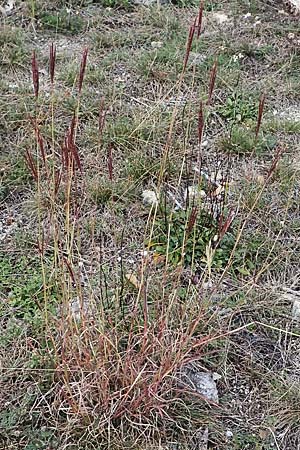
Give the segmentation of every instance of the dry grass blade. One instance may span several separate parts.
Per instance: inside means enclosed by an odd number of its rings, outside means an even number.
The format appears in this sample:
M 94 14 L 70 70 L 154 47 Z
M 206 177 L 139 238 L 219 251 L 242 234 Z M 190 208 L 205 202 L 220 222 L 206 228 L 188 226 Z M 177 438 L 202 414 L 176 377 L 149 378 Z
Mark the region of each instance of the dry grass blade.
M 86 69 L 88 53 L 88 49 L 86 47 L 83 52 L 82 57 L 79 74 L 78 89 L 79 94 L 80 94 L 82 89 L 84 77 Z
M 210 75 L 209 88 L 208 96 L 207 105 L 210 105 L 211 103 L 213 93 L 216 79 L 217 69 L 218 60 L 216 59 L 212 67 Z
M 75 142 L 75 132 L 77 121 L 76 115 L 74 113 L 71 123 L 70 127 L 67 133 L 67 135 L 65 141 L 65 150 L 69 156 L 70 154 L 72 158 L 72 160 L 74 160 L 77 167 L 80 171 L 82 174 L 83 170 L 78 150 L 78 148 Z M 67 155 L 67 159 L 68 161 L 68 157 Z
M 255 138 L 257 141 L 258 136 L 262 121 L 263 114 L 265 103 L 265 94 L 263 93 L 260 98 L 258 112 L 257 123 L 255 133 Z
M 197 31 L 197 38 L 199 39 L 201 33 L 203 17 L 204 4 L 204 0 L 201 0 L 200 3 L 199 7 L 199 11 L 197 19 L 196 27 Z
M 112 153 L 113 147 L 111 143 L 108 148 L 107 160 L 107 164 L 108 170 L 109 180 L 112 181 L 113 179 L 113 155 Z
M 269 181 L 272 177 L 274 173 L 275 172 L 281 157 L 282 157 L 283 151 L 283 149 L 280 145 L 277 149 L 271 165 L 269 169 L 266 177 L 266 181 Z
M 196 27 L 196 23 L 197 19 L 195 19 L 193 23 L 190 27 L 187 42 L 185 55 L 183 67 L 183 72 L 185 72 L 188 62 L 190 54 L 193 41 L 195 33 Z
M 203 136 L 204 126 L 205 126 L 204 115 L 203 102 L 201 99 L 200 104 L 200 106 L 198 116 L 198 143 L 200 147 L 201 145 L 201 144 Z
M 49 68 L 51 84 L 53 85 L 54 81 L 55 70 L 56 60 L 56 46 L 52 43 L 51 42 L 49 53 Z
M 100 138 L 102 137 L 103 131 L 104 129 L 107 112 L 107 110 L 105 107 L 105 100 L 102 96 L 100 103 L 99 113 L 98 122 L 98 129 Z
M 34 94 L 36 98 L 37 99 L 39 95 L 39 73 L 37 60 L 35 51 L 33 51 L 31 63 L 32 73 L 32 78 L 34 90 Z
M 35 181 L 37 182 L 39 178 L 38 171 L 38 169 L 30 151 L 27 148 L 25 151 L 25 160 L 28 166 Z

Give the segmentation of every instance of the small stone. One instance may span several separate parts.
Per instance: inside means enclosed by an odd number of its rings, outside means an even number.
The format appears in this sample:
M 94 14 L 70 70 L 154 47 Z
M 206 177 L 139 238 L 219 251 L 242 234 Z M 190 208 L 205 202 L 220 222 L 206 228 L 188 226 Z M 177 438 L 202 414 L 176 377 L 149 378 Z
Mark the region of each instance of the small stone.
M 193 186 L 188 186 L 188 187 L 185 191 L 184 197 L 185 201 L 190 200 L 200 200 L 205 198 L 206 196 L 206 194 L 204 190 L 198 189 L 200 188 L 196 185 L 197 186 L 191 185 Z
M 257 174 L 256 180 L 258 184 L 263 185 L 265 183 L 265 179 L 264 176 L 259 174 L 258 176 Z
M 156 192 L 151 190 L 144 190 L 142 193 L 143 204 L 151 206 L 156 206 L 158 203 L 158 198 Z
M 221 25 L 227 22 L 230 22 L 230 18 L 225 14 L 221 12 L 215 12 L 217 13 L 213 13 L 212 17 L 217 23 Z
M 207 290 L 212 288 L 213 287 L 213 283 L 210 281 L 206 282 L 203 282 L 202 287 L 204 290 Z
M 161 41 L 152 41 L 151 44 L 152 48 L 161 48 L 163 46 L 163 42 Z
M 207 59 L 207 55 L 200 53 L 195 52 L 191 52 L 190 54 L 190 58 L 191 64 L 192 66 L 196 66 L 200 65 Z
M 215 403 L 219 403 L 219 399 L 216 381 L 220 376 L 217 374 L 210 372 L 203 372 L 198 370 L 192 366 L 188 365 L 181 369 L 180 378 L 180 384 L 191 389 L 195 391 L 201 395 L 208 400 Z
M 293 304 L 292 311 L 292 316 L 294 320 L 299 321 L 300 321 L 300 301 L 299 299 L 295 299 Z
M 232 431 L 228 430 L 226 432 L 226 438 L 228 439 L 232 439 L 233 435 Z

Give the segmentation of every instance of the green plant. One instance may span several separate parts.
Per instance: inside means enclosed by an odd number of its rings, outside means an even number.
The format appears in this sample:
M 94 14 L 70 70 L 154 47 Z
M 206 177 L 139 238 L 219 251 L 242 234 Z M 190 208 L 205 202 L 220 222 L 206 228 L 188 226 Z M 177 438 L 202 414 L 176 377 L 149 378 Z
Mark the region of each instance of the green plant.
M 7 26 L 4 26 L 0 31 L 0 64 L 6 66 L 19 66 L 23 65 L 28 54 L 25 35 L 21 29 Z
M 135 154 L 130 155 L 126 161 L 126 165 L 123 171 L 125 176 L 130 180 L 139 180 L 141 181 L 158 175 L 160 167 L 159 162 L 156 158 L 152 158 L 146 155 L 141 154 L 136 152 Z
M 218 112 L 222 115 L 221 116 L 234 123 L 241 123 L 250 121 L 255 121 L 257 117 L 257 108 L 256 103 L 252 97 L 241 92 L 237 91 L 235 93 L 227 98 L 225 104 L 224 104 L 218 108 Z
M 299 187 L 298 175 L 299 171 L 298 167 L 293 165 L 289 159 L 290 158 L 283 158 L 278 164 L 272 178 L 272 180 L 275 184 L 280 192 L 286 194 L 284 195 L 288 195 L 293 192 L 297 192 Z M 293 204 L 294 196 L 290 197 L 290 207 Z M 297 199 L 296 202 L 297 205 Z
M 260 270 L 268 257 L 271 246 L 269 242 L 265 238 L 265 236 L 257 232 L 254 237 L 248 231 L 239 243 L 237 247 L 233 256 L 232 269 L 232 273 L 238 273 L 245 276 L 249 276 L 254 273 Z
M 106 8 L 110 8 L 123 9 L 127 11 L 130 11 L 134 9 L 134 4 L 132 3 L 128 0 L 94 0 L 94 3 L 100 4 L 102 6 Z
M 233 126 L 231 129 L 230 136 L 220 139 L 220 147 L 223 151 L 231 153 L 241 154 L 250 154 L 254 152 L 263 152 L 274 148 L 277 140 L 275 136 L 271 135 L 261 136 L 256 139 L 254 132 L 244 126 Z
M 72 62 L 65 65 L 64 69 L 60 72 L 59 79 L 63 82 L 69 87 L 74 87 L 76 83 L 78 75 L 78 69 L 76 63 Z M 86 75 L 86 82 L 91 84 L 94 86 L 101 83 L 105 80 L 105 72 L 102 67 L 95 64 L 88 67 Z M 71 102 L 70 109 L 74 111 L 74 101 L 76 104 L 76 99 L 71 97 L 67 99 Z
M 154 29 L 154 31 L 159 31 L 159 36 L 163 32 L 166 40 L 177 36 L 182 34 L 182 28 L 181 23 L 178 17 L 173 14 L 171 9 L 167 8 L 158 8 L 154 6 L 148 9 L 143 16 L 144 23 Z
M 28 171 L 24 159 L 18 157 L 16 158 L 4 158 L 3 163 L 2 170 L 0 174 L 0 201 L 3 201 L 9 194 L 13 189 L 19 189 L 29 183 L 33 179 Z
M 186 7 L 190 7 L 198 5 L 199 1 L 198 3 L 196 0 L 172 0 L 172 4 L 177 5 L 175 6 L 183 8 Z
M 212 11 L 217 10 L 219 6 L 219 2 L 216 0 L 210 0 L 205 2 L 204 1 L 205 10 L 208 11 Z
M 265 445 L 261 440 L 258 435 L 245 432 L 242 432 L 233 437 L 232 448 L 234 450 L 263 450 L 261 449 L 271 450 L 272 446 L 271 445 L 267 447 Z
M 136 150 L 153 139 L 154 130 L 151 124 L 147 123 L 139 123 L 138 118 L 128 115 L 123 116 L 114 120 L 108 120 L 103 135 L 103 141 L 108 143 L 112 142 L 114 146 L 122 148 L 126 150 L 126 154 L 132 155 L 132 153 L 138 151 Z
M 282 117 L 284 118 L 275 118 L 264 123 L 263 128 L 265 131 L 273 133 L 277 132 L 281 132 L 289 134 L 295 134 L 300 133 L 300 120 L 295 120 L 289 119 Z
M 156 218 L 153 237 L 149 245 L 152 250 L 159 255 L 167 256 L 170 263 L 176 265 L 183 261 L 184 265 L 188 266 L 195 265 L 200 266 L 207 263 L 207 249 L 215 245 L 219 233 L 217 221 L 213 219 L 209 213 L 203 210 L 198 213 L 196 209 L 189 208 L 186 210 L 178 210 L 161 215 Z M 228 257 L 228 252 L 227 241 L 226 248 L 222 245 L 214 252 L 214 258 L 212 263 L 214 267 L 222 267 L 226 262 L 226 257 Z M 192 225 L 191 221 L 195 222 Z
M 34 259 L 23 256 L 16 261 L 4 255 L 1 257 L 0 270 L 0 294 L 4 297 L 15 312 L 15 317 L 22 318 L 30 318 L 43 310 L 44 306 L 43 302 L 44 296 L 44 284 L 39 261 Z M 55 303 L 55 297 L 52 289 L 49 286 L 47 294 L 50 300 L 50 305 Z
M 38 18 L 40 23 L 43 28 L 48 28 L 60 33 L 70 34 L 73 35 L 82 33 L 84 29 L 85 23 L 82 17 L 75 15 L 71 15 L 66 9 L 62 9 L 56 13 L 56 14 L 50 11 L 43 11 L 39 13 Z
M 245 42 L 235 48 L 235 52 L 237 53 L 241 53 L 242 55 L 251 59 L 255 59 L 261 62 L 262 62 L 267 59 L 267 56 L 270 56 L 274 51 L 274 50 L 272 45 L 266 45 L 256 46 L 251 43 L 247 42 Z
M 175 79 L 182 69 L 182 62 L 183 64 L 182 54 L 186 45 L 185 39 L 182 39 L 182 33 L 177 34 L 175 33 L 173 37 L 164 42 L 160 48 L 147 52 L 142 53 L 135 65 L 141 74 L 147 77 L 159 76 L 163 79 L 166 77 Z M 168 73 L 164 74 L 165 70 Z

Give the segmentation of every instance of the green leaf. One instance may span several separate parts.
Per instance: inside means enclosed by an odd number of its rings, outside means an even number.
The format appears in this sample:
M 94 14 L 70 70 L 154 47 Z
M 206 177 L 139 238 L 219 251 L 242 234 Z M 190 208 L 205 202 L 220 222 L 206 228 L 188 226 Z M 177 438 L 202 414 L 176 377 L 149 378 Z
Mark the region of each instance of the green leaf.
M 250 274 L 250 273 L 246 268 L 242 267 L 238 267 L 237 269 L 239 273 L 243 274 L 241 275 L 249 276 Z

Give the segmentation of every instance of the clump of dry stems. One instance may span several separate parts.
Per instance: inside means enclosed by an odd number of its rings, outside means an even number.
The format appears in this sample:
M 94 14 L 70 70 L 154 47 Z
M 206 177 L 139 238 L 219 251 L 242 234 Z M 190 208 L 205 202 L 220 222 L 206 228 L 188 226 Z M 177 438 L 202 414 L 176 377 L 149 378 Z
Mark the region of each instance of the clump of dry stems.
M 176 269 L 172 275 L 167 271 L 166 276 L 151 282 L 157 283 L 157 293 L 155 299 L 149 296 L 148 274 L 152 267 L 146 256 L 141 259 L 140 283 L 128 304 L 117 289 L 109 304 L 83 287 L 80 281 L 78 245 L 77 239 L 80 234 L 79 218 L 86 184 L 84 161 L 77 144 L 77 135 L 80 105 L 84 98 L 84 82 L 88 53 L 86 48 L 83 53 L 78 76 L 78 102 L 62 143 L 58 149 L 53 129 L 51 142 L 46 142 L 41 131 L 39 121 L 39 101 L 41 101 L 38 64 L 36 54 L 32 55 L 32 77 L 36 105 L 35 116 L 30 119 L 35 138 L 36 150 L 27 150 L 25 157 L 40 194 L 46 184 L 51 199 L 50 221 L 54 229 L 52 242 L 47 246 L 43 233 L 38 236 L 41 261 L 45 252 L 53 251 L 53 265 L 50 278 L 44 282 L 55 284 L 57 296 L 56 315 L 47 314 L 47 325 L 46 332 L 55 373 L 53 386 L 45 396 L 60 423 L 71 429 L 93 430 L 97 436 L 108 436 L 113 429 L 117 433 L 139 436 L 142 440 L 173 429 L 189 426 L 193 420 L 188 405 L 205 405 L 203 398 L 187 388 L 183 389 L 178 383 L 178 370 L 189 362 L 201 359 L 207 350 L 207 345 L 218 337 L 209 334 L 205 325 L 205 313 L 197 289 L 190 290 L 191 300 L 183 303 L 177 299 L 181 268 Z M 211 70 L 207 101 L 201 100 L 198 115 L 198 140 L 199 152 L 196 163 L 201 171 L 202 158 L 200 149 L 205 127 L 205 107 L 211 106 L 217 73 L 217 59 Z M 188 67 L 188 60 L 194 38 L 201 38 L 201 27 L 203 12 L 203 2 L 201 2 L 199 13 L 190 29 L 183 65 L 183 76 Z M 55 89 L 56 48 L 52 43 L 49 55 L 49 69 L 52 95 Z M 99 112 L 99 145 L 101 146 L 106 114 L 105 101 L 101 98 Z M 234 214 L 230 213 L 226 218 L 221 217 L 219 223 L 219 239 L 221 240 L 232 224 Z M 110 144 L 107 151 L 107 169 L 110 182 L 114 181 L 113 148 Z M 187 233 L 191 233 L 198 213 L 196 206 L 187 220 Z M 261 123 L 265 98 L 261 97 L 256 133 L 257 138 Z M 71 304 L 75 297 L 79 303 L 80 317 L 74 317 Z M 54 99 L 50 109 L 51 124 L 54 128 Z M 180 416 L 182 408 L 185 412 L 186 423 L 182 426 Z M 45 311 L 48 311 L 47 285 L 45 287 Z

